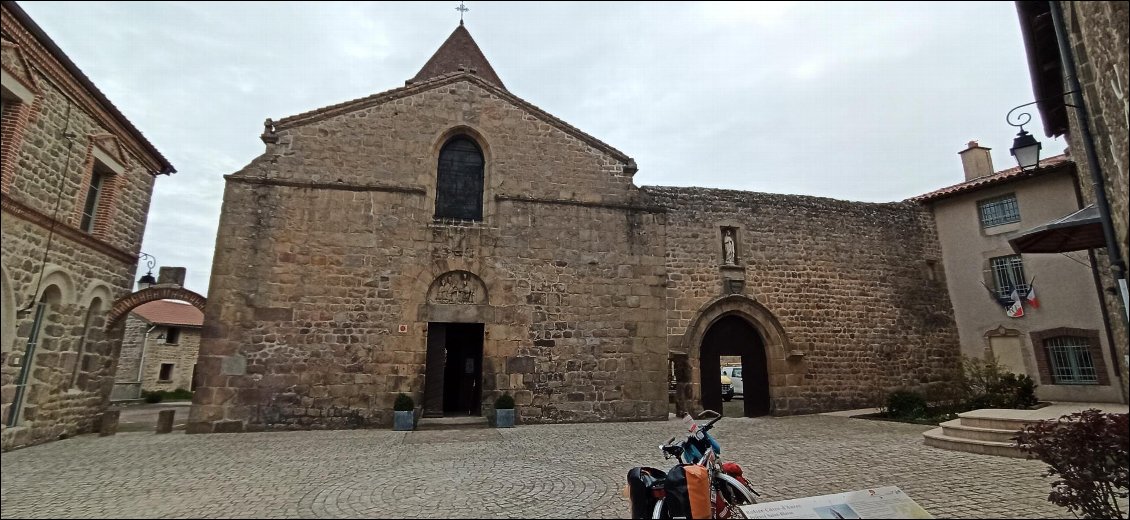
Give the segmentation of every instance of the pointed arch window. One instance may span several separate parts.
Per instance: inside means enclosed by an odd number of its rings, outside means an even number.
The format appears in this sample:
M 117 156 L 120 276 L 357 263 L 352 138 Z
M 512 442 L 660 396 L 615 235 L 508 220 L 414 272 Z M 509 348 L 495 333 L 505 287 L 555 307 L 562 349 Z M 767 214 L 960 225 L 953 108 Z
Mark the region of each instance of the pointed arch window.
M 458 136 L 449 140 L 441 150 L 439 155 L 436 190 L 435 218 L 467 220 L 477 221 L 482 219 L 484 176 L 484 161 L 482 152 L 475 142 L 465 136 Z

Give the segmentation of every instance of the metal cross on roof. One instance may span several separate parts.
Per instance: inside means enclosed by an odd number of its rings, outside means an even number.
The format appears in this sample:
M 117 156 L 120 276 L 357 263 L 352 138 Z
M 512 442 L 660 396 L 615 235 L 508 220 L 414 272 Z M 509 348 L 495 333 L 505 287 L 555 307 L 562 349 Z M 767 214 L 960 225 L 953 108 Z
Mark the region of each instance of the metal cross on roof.
M 463 17 L 464 13 L 470 10 L 470 9 L 465 6 L 463 1 L 461 0 L 460 4 L 461 5 L 455 8 L 455 9 L 460 12 L 460 25 L 463 25 Z

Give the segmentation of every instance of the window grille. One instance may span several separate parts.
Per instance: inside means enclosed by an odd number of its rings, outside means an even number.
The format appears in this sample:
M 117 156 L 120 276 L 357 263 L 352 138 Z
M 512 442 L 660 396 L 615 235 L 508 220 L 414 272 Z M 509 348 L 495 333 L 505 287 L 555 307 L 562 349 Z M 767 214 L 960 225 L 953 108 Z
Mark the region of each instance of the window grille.
M 1087 339 L 1082 337 L 1067 336 L 1045 339 L 1045 346 L 1048 352 L 1051 371 L 1055 384 L 1098 384 L 1099 380 Z
M 990 267 L 993 277 L 996 296 L 1002 301 L 1012 301 L 1011 294 L 1015 288 L 1020 298 L 1026 297 L 1030 288 L 1026 281 L 1021 255 L 1011 255 L 1002 257 L 997 257 L 990 259 Z
M 1020 217 L 1019 210 L 1016 198 L 1014 194 L 978 202 L 982 227 L 986 228 L 1020 221 Z

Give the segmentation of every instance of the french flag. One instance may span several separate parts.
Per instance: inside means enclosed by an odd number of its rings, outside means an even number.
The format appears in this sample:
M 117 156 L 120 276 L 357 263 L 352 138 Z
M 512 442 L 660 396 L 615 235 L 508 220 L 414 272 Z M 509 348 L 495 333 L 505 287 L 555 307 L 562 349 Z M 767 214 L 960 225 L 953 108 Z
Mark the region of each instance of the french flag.
M 1035 308 L 1039 308 L 1039 303 L 1034 287 L 1034 285 L 1030 285 L 1026 297 L 1028 304 Z

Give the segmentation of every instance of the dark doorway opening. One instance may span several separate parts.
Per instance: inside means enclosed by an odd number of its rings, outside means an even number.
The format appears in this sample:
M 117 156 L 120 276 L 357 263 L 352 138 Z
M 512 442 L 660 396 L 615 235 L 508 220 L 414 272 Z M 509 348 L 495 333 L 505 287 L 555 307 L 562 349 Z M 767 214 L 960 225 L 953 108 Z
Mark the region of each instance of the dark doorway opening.
M 741 356 L 744 411 L 744 416 L 753 417 L 768 415 L 770 411 L 769 386 L 766 354 L 763 340 L 755 328 L 747 321 L 737 316 L 726 316 L 713 323 L 704 336 L 700 352 L 700 370 L 703 408 L 723 412 L 723 402 L 720 357 L 725 356 Z
M 454 416 L 481 416 L 482 374 L 482 364 L 484 325 L 480 323 L 429 323 L 425 380 L 424 417 Z

